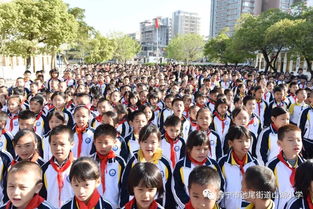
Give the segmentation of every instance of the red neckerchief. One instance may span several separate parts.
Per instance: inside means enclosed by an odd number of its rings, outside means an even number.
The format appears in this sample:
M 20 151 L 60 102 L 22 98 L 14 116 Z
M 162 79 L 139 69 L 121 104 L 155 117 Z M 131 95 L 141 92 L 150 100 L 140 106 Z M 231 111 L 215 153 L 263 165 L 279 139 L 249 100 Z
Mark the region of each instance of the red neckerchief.
M 49 104 L 45 105 L 49 108 L 47 109 L 50 110 L 54 108 L 53 104 Z
M 173 168 L 175 167 L 176 163 L 176 155 L 174 147 L 174 143 L 175 144 L 180 140 L 176 139 L 176 140 L 172 138 L 166 133 L 165 134 L 165 138 L 168 143 L 170 143 L 170 148 L 171 154 L 170 159 L 172 163 Z
M 18 119 L 18 114 L 14 115 L 13 117 L 9 115 L 10 116 L 8 116 L 10 120 L 10 124 L 9 124 L 10 126 L 9 129 L 10 127 L 9 131 L 12 132 L 13 128 L 13 124 L 14 126 L 13 121 L 16 119 Z
M 214 104 L 215 106 L 215 101 L 214 101 L 210 99 L 209 98 L 209 103 Z
M 258 101 L 257 100 L 258 110 L 258 115 L 260 118 L 261 114 L 261 106 L 262 100 Z
M 108 160 L 114 158 L 116 156 L 114 152 L 111 149 L 110 152 L 106 155 L 101 155 L 101 154 L 97 152 L 97 155 L 100 161 L 101 180 L 103 192 L 104 193 L 106 188 L 105 187 L 105 176 L 107 164 Z
M 72 99 L 71 102 L 70 100 L 66 106 L 67 109 L 70 108 L 70 107 L 73 103 Z
M 5 134 L 7 132 L 6 129 L 2 129 L 1 131 L 1 135 Z
M 309 194 L 308 194 L 306 198 L 307 203 L 309 207 L 309 209 L 313 209 L 313 205 L 312 200 Z
M 294 186 L 295 180 L 295 178 L 296 168 L 292 167 L 291 166 L 289 163 L 287 163 L 283 156 L 283 152 L 281 151 L 277 156 L 278 160 L 280 160 L 284 165 L 290 169 L 292 173 L 291 172 L 290 178 L 290 182 L 292 186 Z
M 271 123 L 272 128 L 277 132 L 278 132 L 278 128 L 276 127 L 274 123 Z
M 265 101 L 267 97 L 267 93 L 269 92 L 265 92 L 264 95 L 264 99 Z
M 103 81 L 99 81 L 98 83 L 100 86 L 104 84 L 104 82 Z
M 253 124 L 254 124 L 254 118 L 256 117 L 252 117 L 252 118 L 249 122 L 247 126 L 247 127 Z
M 208 159 L 206 158 L 202 161 L 198 161 L 193 158 L 192 158 L 190 154 L 188 154 L 188 157 L 192 163 L 193 163 L 200 166 L 205 164 L 206 163 Z
M 295 95 L 292 93 L 290 93 L 290 95 L 294 100 L 296 103 L 296 97 L 297 99 L 296 95 Z
M 133 209 L 136 203 L 136 201 L 134 197 L 132 200 L 127 203 L 126 202 L 125 209 Z M 158 205 L 156 201 L 154 200 L 151 204 L 149 208 L 150 209 L 157 209 L 158 207 Z
M 78 141 L 77 154 L 77 158 L 79 158 L 81 153 L 82 147 L 83 138 L 83 134 L 87 128 L 87 126 L 80 128 L 76 126 L 76 132 L 78 137 Z
M 124 123 L 125 121 L 126 123 L 126 119 L 121 120 L 123 121 L 118 122 L 118 125 L 120 125 Z
M 195 105 L 201 108 L 204 108 L 205 104 L 198 104 L 198 103 Z
M 136 106 L 130 106 L 130 109 L 134 111 L 138 110 L 138 107 Z
M 92 105 L 90 108 L 91 111 L 95 111 L 96 109 L 96 107 Z
M 194 209 L 191 203 L 191 201 L 190 201 L 186 204 L 185 205 L 185 209 Z
M 60 167 L 54 162 L 54 158 L 51 158 L 49 161 L 52 167 L 57 173 L 57 179 L 59 195 L 58 193 L 59 206 L 61 207 L 61 192 L 63 188 L 64 184 L 64 182 L 63 178 L 62 173 L 70 167 L 73 161 L 73 157 L 72 152 L 70 152 L 69 157 L 65 164 L 61 167 Z
M 36 116 L 36 121 L 39 120 L 43 113 L 43 111 L 39 111 L 41 112 Z M 36 132 L 37 125 L 36 127 L 35 125 L 34 130 Z
M 190 122 L 192 127 L 197 127 L 198 125 L 196 121 L 191 120 L 191 119 L 190 117 Z
M 223 120 L 220 115 L 216 110 L 214 113 L 214 114 L 222 123 L 222 133 L 224 133 L 225 126 L 226 116 Z
M 75 196 L 76 203 L 77 201 L 78 207 L 80 209 L 91 209 L 95 208 L 95 207 L 99 201 L 100 197 L 100 195 L 97 189 L 95 189 L 90 198 L 88 201 L 88 203 L 86 204 L 82 201 L 81 201 L 76 197 Z
M 24 161 L 36 162 L 34 163 L 36 163 L 39 158 L 39 154 L 35 151 L 35 153 L 28 159 Z M 15 159 L 11 162 L 11 166 L 15 165 L 15 164 L 20 161 L 18 161 Z M 21 158 L 19 159 L 22 161 L 23 161 Z
M 27 205 L 25 208 L 26 209 L 31 209 L 38 208 L 38 207 L 41 203 L 45 201 L 43 197 L 42 199 L 41 195 L 40 197 L 39 194 L 35 194 L 35 195 Z M 11 201 L 9 201 L 6 206 L 5 209 L 9 209 L 11 206 Z
M 244 172 L 244 168 L 242 167 L 244 167 L 247 155 L 246 154 L 242 160 L 239 159 L 237 155 L 236 155 L 234 151 L 232 152 L 233 156 L 233 157 L 235 161 L 240 167 L 240 171 L 242 174 L 243 176 Z
M 97 120 L 95 121 L 102 122 L 103 115 L 102 117 L 102 115 L 98 115 L 95 119 Z

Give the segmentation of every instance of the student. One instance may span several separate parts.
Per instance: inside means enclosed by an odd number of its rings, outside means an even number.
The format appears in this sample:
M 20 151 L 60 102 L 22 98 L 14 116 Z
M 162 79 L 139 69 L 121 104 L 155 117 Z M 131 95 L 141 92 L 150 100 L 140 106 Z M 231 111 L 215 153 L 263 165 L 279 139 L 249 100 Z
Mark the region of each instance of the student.
M 250 166 L 258 165 L 258 161 L 250 154 L 249 150 L 252 143 L 251 135 L 247 128 L 243 126 L 231 126 L 225 138 L 228 142 L 230 148 L 231 148 L 227 155 L 221 158 L 218 163 L 223 173 L 225 181 L 225 190 L 224 190 L 227 195 L 223 197 L 222 204 L 222 208 L 230 209 L 246 207 L 249 204 L 239 196 L 234 196 L 231 194 L 235 194 L 241 191 L 241 182 L 245 172 Z
M 2 209 L 25 208 L 50 209 L 48 208 L 54 209 L 54 207 L 42 197 L 38 194 L 43 184 L 42 171 L 38 164 L 31 162 L 27 161 L 23 161 L 18 163 L 11 168 L 8 172 L 7 181 L 7 192 L 9 200 L 5 205 L 0 208 Z
M 313 175 L 313 160 L 309 159 L 301 164 L 296 170 L 295 177 L 295 182 L 294 186 L 295 190 L 295 197 L 292 197 L 286 204 L 284 208 L 285 209 L 298 209 L 300 208 L 305 209 L 309 209 L 313 208 L 313 200 L 312 202 L 313 193 L 312 186 L 313 178 L 312 173 Z
M 263 127 L 264 121 L 264 115 L 267 110 L 268 106 L 267 102 L 263 99 L 264 90 L 263 89 L 261 86 L 256 86 L 254 90 L 254 96 L 256 100 L 256 106 L 254 112 L 260 119 Z
M 272 122 L 268 128 L 263 129 L 259 136 L 257 140 L 256 149 L 256 154 L 258 161 L 264 165 L 266 165 L 268 161 L 275 157 L 279 154 L 279 147 L 277 143 L 277 133 L 280 127 L 289 124 L 289 114 L 286 110 L 281 107 L 275 107 L 272 111 L 271 116 L 271 120 Z
M 110 100 L 112 107 L 115 107 L 120 104 L 121 96 L 119 91 L 118 90 L 114 90 L 116 91 L 111 92 L 110 96 Z
M 295 102 L 291 104 L 288 110 L 290 114 L 290 123 L 294 124 L 295 125 L 297 124 L 300 118 L 302 111 L 308 107 L 310 106 L 306 104 L 305 101 L 307 98 L 307 94 L 305 90 L 303 89 L 298 89 L 295 94 L 296 94 L 296 98 Z
M 201 93 L 196 93 L 195 96 L 195 104 L 200 108 L 204 107 L 205 106 L 207 101 L 206 102 L 207 98 Z
M 104 113 L 110 111 L 114 110 L 113 109 L 109 102 L 104 98 L 100 98 L 97 104 L 97 114 L 98 116 L 93 118 L 91 121 L 90 126 L 94 129 L 96 129 L 102 122 L 102 118 Z
M 8 117 L 5 129 L 12 133 L 12 135 L 15 135 L 18 131 L 19 130 L 18 115 L 21 110 L 21 100 L 19 96 L 10 96 L 8 100 Z
M 225 99 L 218 99 L 216 103 L 214 112 L 213 113 L 213 117 L 212 122 L 210 126 L 210 128 L 218 133 L 223 144 L 226 133 L 227 133 L 230 126 L 231 119 L 230 118 L 227 114 L 228 104 Z
M 51 130 L 57 126 L 62 125 L 66 125 L 65 117 L 63 112 L 55 111 L 51 112 L 50 112 L 47 118 L 47 123 L 48 121 L 50 131 L 45 134 L 43 139 L 42 142 L 43 158 L 45 161 L 49 161 L 51 159 L 52 155 L 52 154 L 49 141 L 49 136 L 51 132 Z
M 162 137 L 161 144 L 160 146 L 163 151 L 163 155 L 168 159 L 169 159 L 172 166 L 172 168 L 174 168 L 179 159 L 183 158 L 185 155 L 185 141 L 184 139 L 180 137 L 181 125 L 181 121 L 177 116 L 173 115 L 167 118 L 164 124 L 165 129 L 165 133 Z
M 13 136 L 10 132 L 5 129 L 6 123 L 8 119 L 8 116 L 6 112 L 0 111 L 0 150 L 9 152 L 14 158 L 15 155 L 12 140 L 13 140 Z
M 296 83 L 298 82 L 291 82 L 289 85 L 289 95 L 287 96 L 289 107 L 292 103 L 293 105 L 297 100 L 297 98 L 296 93 L 299 88 L 298 84 Z
M 128 111 L 131 112 L 138 110 L 138 105 L 137 107 L 138 99 L 138 94 L 137 94 L 133 92 L 132 91 L 129 95 L 128 102 Z
M 252 96 L 248 96 L 250 95 L 246 96 L 245 96 L 243 100 L 243 104 L 249 115 L 249 122 L 247 126 L 248 129 L 257 137 L 261 131 L 262 127 L 262 124 L 260 119 L 254 112 L 256 105 L 256 99 Z
M 209 139 L 210 143 L 210 149 L 211 147 L 208 158 L 209 157 L 215 160 L 219 160 L 222 156 L 223 154 L 222 150 L 222 146 L 220 138 L 218 134 L 214 131 L 210 129 L 210 124 L 212 120 L 212 118 L 210 110 L 207 108 L 201 108 L 198 112 L 196 117 L 197 119 L 197 126 L 196 130 L 199 130 L 204 131 Z
M 44 100 L 42 96 L 38 95 L 36 95 L 30 99 L 30 110 L 36 114 L 36 119 L 35 123 L 34 130 L 39 136 L 43 137 L 44 134 L 46 129 L 47 129 L 46 126 L 45 122 L 46 120 L 45 113 L 43 112 L 43 108 Z
M 132 128 L 130 124 L 130 121 L 128 120 L 131 115 L 131 112 L 129 115 L 125 106 L 123 105 L 117 105 L 114 109 L 118 115 L 118 121 L 117 130 L 123 138 L 124 138 L 129 135 L 132 131 Z
M 97 163 L 93 160 L 87 157 L 81 157 L 73 162 L 73 164 L 70 170 L 69 179 L 70 183 L 75 195 L 72 199 L 62 206 L 61 209 L 71 209 L 75 208 L 84 209 L 91 209 L 95 208 L 100 209 L 113 209 L 110 203 L 104 200 L 99 193 L 97 189 L 101 181 L 100 178 L 100 172 Z
M 182 99 L 183 99 L 184 105 L 184 110 L 183 115 L 188 118 L 190 119 L 190 109 L 192 105 L 192 99 L 193 101 L 192 95 L 188 94 L 185 94 Z
M 189 202 L 185 205 L 185 209 L 219 209 L 219 206 L 217 202 L 220 198 L 221 194 L 221 178 L 218 172 L 214 169 L 210 167 L 206 166 L 198 166 L 192 170 L 189 176 L 188 181 L 188 189 L 190 196 Z
M 250 204 L 244 208 L 249 209 L 255 209 L 259 208 L 270 209 L 276 209 L 275 205 L 271 198 L 274 197 L 276 189 L 276 182 L 275 177 L 273 173 L 269 168 L 262 166 L 252 166 L 247 169 L 244 175 L 242 182 L 242 188 L 243 196 Z
M 148 103 L 145 104 L 140 106 L 139 111 L 145 112 L 144 113 L 146 116 L 148 123 L 149 124 L 154 124 L 155 120 L 154 116 L 155 117 L 153 110 L 153 107 Z
M 0 171 L 0 205 L 3 205 L 3 203 L 7 202 L 8 199 L 6 190 L 7 182 L 7 178 L 6 180 L 7 174 L 7 172 L 11 165 L 12 159 L 13 161 L 12 155 L 8 152 L 4 150 L 1 150 L 0 153 L 0 166 L 1 164 Z
M 37 150 L 38 150 L 38 139 L 35 133 L 32 131 L 28 129 L 22 129 L 14 136 L 13 141 L 14 148 L 16 157 L 15 158 L 12 162 L 11 164 L 12 166 L 16 164 L 17 162 L 22 161 L 29 161 L 34 162 L 40 165 L 41 166 L 45 163 L 43 159 L 40 156 Z
M 74 114 L 75 125 L 73 129 L 74 133 L 74 145 L 72 149 L 73 154 L 74 158 L 78 158 L 82 156 L 89 156 L 89 155 L 94 153 L 93 144 L 93 139 L 94 135 L 93 130 L 89 128 L 89 124 L 90 110 L 84 105 L 80 105 L 75 107 Z
M 217 100 L 217 98 L 218 92 L 216 88 L 214 88 L 214 89 L 210 91 L 209 98 L 207 105 L 210 111 L 213 113 L 215 108 L 215 104 Z
M 135 111 L 131 113 L 129 117 L 129 122 L 132 127 L 133 131 L 127 136 L 125 138 L 125 142 L 127 146 L 128 150 L 128 151 L 130 154 L 131 155 L 136 151 L 139 149 L 139 145 L 138 141 L 140 130 L 147 124 L 147 120 L 146 116 L 143 112 L 139 111 Z
M 27 99 L 29 103 L 31 99 L 32 98 L 38 94 L 39 93 L 38 88 L 38 84 L 34 82 L 35 83 L 31 83 L 30 86 L 30 92 L 27 96 Z
M 193 131 L 189 136 L 187 141 L 186 150 L 186 156 L 177 163 L 173 172 L 173 176 L 172 191 L 175 199 L 177 203 L 180 208 L 184 208 L 184 205 L 188 203 L 189 199 L 188 188 L 188 184 L 187 184 L 190 173 L 195 167 L 199 166 L 203 166 L 203 165 L 211 167 L 218 171 L 218 172 L 222 178 L 221 170 L 215 160 L 208 158 L 211 149 L 210 145 L 210 141 L 205 132 L 199 131 Z
M 134 209 L 138 208 L 145 209 L 165 209 L 155 200 L 164 194 L 164 188 L 162 180 L 162 176 L 161 172 L 157 166 L 152 163 L 146 162 L 144 163 L 138 163 L 134 165 L 129 174 L 128 181 L 128 188 L 129 194 L 135 197 L 124 205 L 121 209 Z
M 263 99 L 268 103 L 266 104 L 270 104 L 274 99 L 273 88 L 274 90 L 274 83 L 273 81 L 269 81 L 268 83 L 267 81 L 266 89 L 265 94 L 264 92 Z
M 52 129 L 50 133 L 49 140 L 50 146 L 53 157 L 42 166 L 44 183 L 43 187 L 40 194 L 55 207 L 59 208 L 74 195 L 68 179 L 69 174 L 70 170 L 73 160 L 73 155 L 71 151 L 73 144 L 73 134 L 70 128 L 64 125 L 60 125 Z
M 116 143 L 117 139 L 117 133 L 116 129 L 112 126 L 107 124 L 102 124 L 97 127 L 94 134 L 94 145 L 97 152 L 90 156 L 93 159 L 99 164 L 100 169 L 101 183 L 98 189 L 99 193 L 103 198 L 111 203 L 113 208 L 118 208 L 119 204 L 119 198 L 121 183 L 121 177 L 125 167 L 125 163 L 123 159 L 114 153 L 113 148 Z
M 183 100 L 179 98 L 175 98 L 172 102 L 173 115 L 177 116 L 181 121 L 181 137 L 186 141 L 190 132 L 191 126 L 189 119 L 188 119 L 184 116 L 183 115 L 184 108 L 184 104 Z
M 169 94 L 164 97 L 165 107 L 159 112 L 158 119 L 158 126 L 162 134 L 163 132 L 164 134 L 164 123 L 169 116 L 173 114 L 172 105 L 172 101 L 174 100 L 174 96 L 170 94 Z
M 302 149 L 302 145 L 301 130 L 295 125 L 290 124 L 280 127 L 278 131 L 278 140 L 277 142 L 281 149 L 280 153 L 276 157 L 269 161 L 267 165 L 275 174 L 277 185 L 278 186 L 277 191 L 278 195 L 275 199 L 275 202 L 277 209 L 283 209 L 287 201 L 293 196 L 294 190 L 293 185 L 294 187 L 294 180 L 296 168 L 304 162 L 304 159 L 299 155 Z
M 59 77 L 59 73 L 58 70 L 54 69 L 53 69 L 49 71 L 50 78 L 46 83 L 46 87 L 48 91 L 53 92 L 54 92 L 55 88 L 55 84 L 56 86 L 60 81 L 61 80 L 57 77 Z

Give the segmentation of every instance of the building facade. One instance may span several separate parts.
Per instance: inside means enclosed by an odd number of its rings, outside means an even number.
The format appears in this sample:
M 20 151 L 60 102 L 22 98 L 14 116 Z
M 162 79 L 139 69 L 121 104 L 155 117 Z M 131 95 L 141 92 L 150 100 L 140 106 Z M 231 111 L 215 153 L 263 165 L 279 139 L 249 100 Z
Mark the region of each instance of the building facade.
M 172 34 L 173 36 L 174 37 L 180 34 L 194 33 L 199 34 L 200 32 L 200 18 L 198 14 L 196 13 L 186 12 L 179 10 L 177 11 L 175 11 L 172 16 L 173 26 Z

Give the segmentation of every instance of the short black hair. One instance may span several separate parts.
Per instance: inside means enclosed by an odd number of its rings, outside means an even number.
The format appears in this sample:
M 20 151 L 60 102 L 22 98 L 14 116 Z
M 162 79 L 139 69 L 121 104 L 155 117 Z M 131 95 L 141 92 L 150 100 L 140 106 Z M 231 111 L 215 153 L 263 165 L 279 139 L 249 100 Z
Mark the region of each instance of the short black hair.
M 144 115 L 145 116 L 144 112 L 137 110 L 132 112 L 129 114 L 129 121 L 134 121 L 135 118 L 140 115 Z
M 95 142 L 97 138 L 104 135 L 110 136 L 114 139 L 116 139 L 117 135 L 117 133 L 116 129 L 112 126 L 108 124 L 103 124 L 99 125 L 96 129 L 94 133 L 94 140 Z
M 302 194 L 304 199 L 306 199 L 309 194 L 309 190 L 311 183 L 313 180 L 313 159 L 307 159 L 306 161 L 299 165 L 299 166 L 296 170 L 295 178 L 295 182 L 294 186 L 295 190 L 295 194 Z
M 72 142 L 74 141 L 73 132 L 70 128 L 65 125 L 59 125 L 52 129 L 49 135 L 49 143 L 51 143 L 51 140 L 52 136 L 57 135 L 63 133 L 68 133 L 69 135 L 69 142 L 73 143 Z
M 246 105 L 248 101 L 255 100 L 256 100 L 254 96 L 248 95 L 244 97 L 243 101 L 243 105 Z
M 20 139 L 21 138 L 27 135 L 33 138 L 36 143 L 38 143 L 37 135 L 36 134 L 33 130 L 24 129 L 20 130 L 19 130 L 14 137 L 12 143 L 13 141 L 13 144 L 15 147 Z
M 273 93 L 275 94 L 277 92 L 283 92 L 283 89 L 281 87 L 277 86 L 273 89 Z
M 291 131 L 296 132 L 300 132 L 301 134 L 301 129 L 295 125 L 291 124 L 286 124 L 288 125 L 285 125 L 279 128 L 278 131 L 278 140 L 282 141 L 284 138 L 286 133 L 290 132 Z
M 54 97 L 59 96 L 63 97 L 64 101 L 65 99 L 65 94 L 63 92 L 57 91 L 53 93 L 51 97 L 51 101 L 52 99 L 53 101 Z
M 36 119 L 36 114 L 33 112 L 29 110 L 24 110 L 20 112 L 19 111 L 18 118 L 20 120 L 25 120 L 32 119 Z
M 205 132 L 196 130 L 192 132 L 191 132 L 188 137 L 187 139 L 186 146 L 187 149 L 186 150 L 187 154 L 191 152 L 192 148 L 196 146 L 200 146 L 204 144 L 209 145 L 209 149 L 210 147 L 210 140 Z M 210 150 L 211 152 L 211 149 Z
M 149 134 L 155 133 L 157 134 L 158 140 L 159 142 L 161 139 L 161 134 L 159 130 L 156 126 L 152 124 L 149 124 L 145 126 L 140 130 L 139 135 L 139 140 L 137 141 L 142 142 L 143 142 L 147 140 L 147 138 L 151 135 Z
M 226 104 L 228 107 L 228 104 L 226 100 L 227 99 L 218 99 L 215 104 L 215 110 L 217 111 L 219 105 Z
M 175 106 L 173 105 L 177 102 L 183 102 L 184 103 L 183 99 L 178 97 L 177 97 L 175 98 L 174 98 L 172 102 L 172 106 Z
M 108 112 L 104 112 L 102 117 L 105 116 L 111 118 L 112 118 L 114 124 L 115 126 L 118 122 L 118 114 L 116 112 L 112 111 L 106 111 Z
M 96 161 L 89 157 L 81 157 L 76 160 L 73 163 L 70 170 L 69 177 L 70 183 L 74 179 L 79 182 L 85 181 L 88 180 L 96 180 L 100 178 L 100 172 L 98 164 Z
M 243 137 L 246 137 L 251 139 L 251 137 L 252 137 L 250 132 L 246 127 L 242 126 L 238 126 L 234 125 L 229 128 L 228 132 L 225 137 L 225 140 L 228 141 L 234 141 L 235 139 L 239 139 Z
M 203 186 L 210 184 L 214 185 L 215 186 L 219 189 L 221 186 L 221 178 L 217 171 L 214 169 L 210 167 L 206 166 L 196 166 L 191 172 L 188 179 L 188 188 L 190 189 L 193 184 L 197 184 Z
M 174 115 L 172 115 L 168 117 L 167 118 L 164 123 L 165 128 L 166 127 L 170 127 L 177 126 L 181 124 L 181 122 L 180 118 Z
M 30 99 L 30 102 L 34 102 L 32 101 L 39 103 L 41 105 L 45 104 L 44 103 L 44 99 L 41 95 L 37 95 L 33 97 Z
M 288 113 L 287 110 L 286 110 L 283 108 L 279 106 L 278 106 L 274 108 L 273 108 L 271 112 L 271 116 L 276 117 L 277 117 L 284 114 Z

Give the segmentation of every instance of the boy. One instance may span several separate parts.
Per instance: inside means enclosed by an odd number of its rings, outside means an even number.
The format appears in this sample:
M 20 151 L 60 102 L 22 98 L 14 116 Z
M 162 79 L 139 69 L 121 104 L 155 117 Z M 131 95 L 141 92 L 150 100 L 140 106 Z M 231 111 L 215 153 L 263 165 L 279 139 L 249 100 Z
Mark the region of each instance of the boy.
M 8 116 L 5 112 L 1 111 L 0 112 L 0 132 L 1 130 L 0 137 L 0 150 L 3 151 L 8 151 L 13 157 L 15 156 L 14 151 L 12 140 L 13 140 L 13 136 L 10 132 L 5 129 L 7 118 L 8 120 Z
M 304 162 L 304 159 L 299 155 L 302 149 L 302 145 L 301 130 L 297 126 L 290 124 L 280 127 L 278 133 L 278 140 L 277 142 L 281 149 L 282 150 L 277 157 L 273 158 L 267 165 L 274 173 L 275 171 L 277 185 L 278 185 L 277 191 L 279 196 L 275 198 L 275 203 L 278 209 L 283 209 L 288 200 L 292 198 L 294 193 L 294 181 L 296 169 L 300 164 Z
M 65 125 L 61 125 L 54 128 L 50 133 L 49 138 L 49 142 L 51 150 L 53 157 L 47 162 L 42 166 L 44 183 L 43 187 L 41 191 L 42 196 L 46 198 L 54 207 L 59 208 L 66 202 L 73 197 L 73 193 L 68 177 L 73 160 L 73 156 L 71 152 L 73 145 L 74 140 L 72 130 Z
M 211 167 L 205 166 L 200 166 L 193 169 L 189 176 L 188 181 L 188 186 L 190 197 L 190 201 L 185 205 L 185 209 L 219 209 L 217 202 L 219 200 L 221 193 L 220 189 L 221 185 L 221 179 L 217 171 Z
M 36 118 L 34 130 L 36 133 L 42 137 L 47 129 L 47 125 L 49 125 L 45 123 L 46 119 L 45 114 L 43 111 L 44 100 L 42 96 L 38 95 L 36 95 L 30 99 L 30 110 L 34 113 L 36 114 Z
M 218 92 L 216 88 L 214 88 L 214 89 L 210 91 L 209 97 L 209 101 L 208 101 L 207 105 L 211 112 L 213 113 L 215 108 L 215 103 L 217 100 L 217 98 Z
M 112 126 L 107 124 L 106 125 L 102 124 L 97 127 L 94 134 L 94 145 L 97 152 L 90 156 L 99 163 L 101 176 L 101 185 L 97 188 L 101 196 L 112 204 L 113 208 L 118 208 L 119 204 L 119 196 L 121 184 L 121 178 L 123 171 L 125 167 L 125 161 L 120 157 L 115 155 L 113 148 L 116 142 L 117 138 L 117 133 L 116 129 Z
M 44 209 L 55 208 L 38 194 L 43 185 L 42 180 L 43 182 L 42 175 L 42 170 L 36 163 L 27 161 L 23 161 L 16 164 L 9 170 L 7 180 L 7 191 L 10 201 L 5 204 L 1 209 L 26 208 L 31 208 Z
M 308 107 L 309 105 L 306 104 L 305 101 L 307 99 L 307 95 L 306 90 L 302 89 L 298 89 L 295 94 L 296 94 L 296 98 L 295 102 L 291 104 L 289 108 L 290 118 L 290 123 L 294 124 L 295 126 L 298 122 L 302 111 Z
M 201 93 L 197 93 L 195 96 L 195 102 L 197 106 L 201 108 L 205 107 L 206 102 L 207 98 L 202 94 Z
M 27 96 L 27 100 L 30 101 L 31 98 L 35 96 L 38 92 L 38 84 L 36 83 L 31 83 L 30 86 L 30 92 Z
M 102 118 L 104 113 L 112 110 L 113 109 L 110 103 L 103 97 L 102 98 L 101 97 L 97 103 L 97 114 L 98 116 L 92 119 L 91 122 L 91 126 L 94 130 L 95 129 L 102 123 Z
M 289 103 L 289 107 L 292 103 L 293 105 L 297 100 L 297 98 L 296 93 L 299 88 L 297 82 L 291 82 L 289 86 L 289 92 L 290 92 L 288 96 L 287 97 Z
M 174 100 L 174 96 L 170 94 L 168 95 L 166 95 L 164 99 L 165 105 L 165 107 L 159 112 L 158 119 L 158 126 L 162 134 L 163 132 L 164 134 L 164 123 L 167 118 L 168 117 L 173 114 L 172 105 L 172 101 Z
M 172 102 L 173 115 L 177 116 L 181 121 L 181 125 L 180 130 L 182 138 L 186 141 L 190 132 L 191 128 L 190 120 L 183 116 L 184 107 L 184 103 L 182 99 L 178 98 L 175 98 Z
M 262 127 L 261 121 L 259 117 L 253 112 L 255 110 L 256 104 L 256 99 L 252 96 L 245 96 L 243 100 L 243 104 L 249 115 L 249 122 L 247 128 L 257 137 L 261 131 Z
M 266 110 L 267 112 L 268 105 L 266 101 L 263 98 L 264 91 L 262 87 L 260 86 L 256 86 L 254 90 L 254 96 L 256 100 L 256 106 L 254 112 L 260 119 L 263 127 L 264 121 L 264 117 Z
M 177 116 L 173 115 L 169 117 L 168 117 L 165 122 L 164 124 L 165 128 L 165 133 L 162 137 L 160 146 L 163 152 L 163 156 L 164 156 L 168 159 L 169 159 L 172 164 L 172 168 L 174 168 L 179 159 L 180 159 L 185 156 L 185 140 L 179 136 L 181 132 L 181 121 Z
M 273 173 L 269 168 L 262 166 L 252 166 L 247 169 L 244 175 L 242 182 L 242 190 L 244 197 L 250 204 L 245 208 L 248 209 L 258 208 L 271 209 L 275 209 L 275 205 L 271 198 L 273 197 L 276 190 L 276 182 L 275 177 Z
M 14 135 L 16 134 L 19 129 L 18 116 L 19 113 L 21 109 L 21 100 L 19 96 L 13 96 L 10 96 L 8 100 L 8 112 L 9 110 L 6 126 L 5 128 Z

